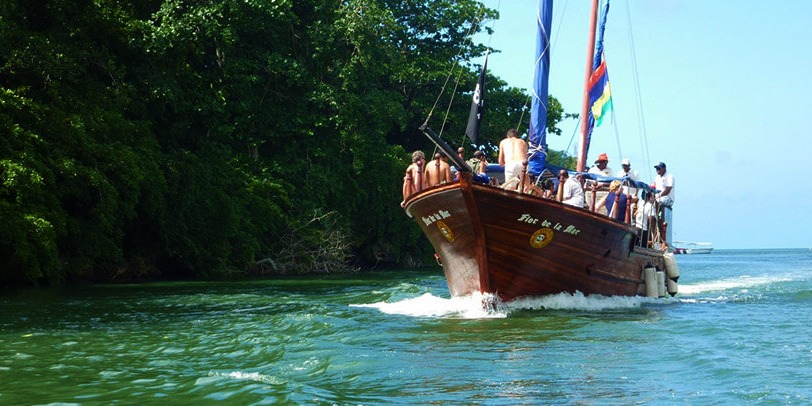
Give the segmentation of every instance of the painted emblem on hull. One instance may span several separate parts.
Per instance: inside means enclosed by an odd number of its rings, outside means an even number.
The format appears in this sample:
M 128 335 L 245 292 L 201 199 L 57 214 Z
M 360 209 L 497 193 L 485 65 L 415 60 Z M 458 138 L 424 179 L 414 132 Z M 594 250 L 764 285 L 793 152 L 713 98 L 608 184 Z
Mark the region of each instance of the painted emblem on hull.
M 554 231 L 550 228 L 546 227 L 538 230 L 531 236 L 530 241 L 530 245 L 534 248 L 541 248 L 547 246 L 552 240 L 554 235 Z
M 447 224 L 440 220 L 436 222 L 437 226 L 444 238 L 450 242 L 454 242 L 455 238 L 454 234 L 450 228 Z

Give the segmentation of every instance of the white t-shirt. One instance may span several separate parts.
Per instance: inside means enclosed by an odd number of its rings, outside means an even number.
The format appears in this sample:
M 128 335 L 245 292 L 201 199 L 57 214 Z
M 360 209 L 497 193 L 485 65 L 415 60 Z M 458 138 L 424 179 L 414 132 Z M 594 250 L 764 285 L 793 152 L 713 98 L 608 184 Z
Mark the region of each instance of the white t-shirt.
M 613 172 L 611 168 L 607 166 L 607 167 L 602 170 L 600 169 L 595 165 L 594 165 L 589 169 L 588 173 L 595 174 L 606 177 L 613 177 Z
M 656 189 L 661 192 L 664 191 L 666 187 L 672 187 L 668 195 L 673 203 L 675 200 L 674 178 L 669 172 L 665 172 L 663 176 L 657 175 L 654 181 Z M 659 196 L 663 196 L 660 192 Z
M 632 169 L 628 173 L 624 170 L 621 170 L 618 177 L 624 177 L 628 176 L 632 180 L 639 181 L 639 177 L 638 172 Z M 635 195 L 637 194 L 637 188 L 627 186 L 624 185 L 621 193 Z
M 562 203 L 583 208 L 584 206 L 584 194 L 583 189 L 579 182 L 572 178 L 567 178 L 563 186 L 563 198 Z
M 642 207 L 638 208 L 635 223 L 636 226 L 643 230 L 648 230 L 649 221 L 649 217 L 654 215 L 654 208 L 652 202 L 646 201 Z

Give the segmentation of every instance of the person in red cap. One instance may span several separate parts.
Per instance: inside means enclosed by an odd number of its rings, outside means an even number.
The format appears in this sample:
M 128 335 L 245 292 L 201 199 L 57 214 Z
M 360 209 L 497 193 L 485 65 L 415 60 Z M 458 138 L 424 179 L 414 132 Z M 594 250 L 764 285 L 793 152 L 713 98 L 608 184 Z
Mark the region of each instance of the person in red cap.
M 597 175 L 607 177 L 613 177 L 613 173 L 612 169 L 608 165 L 609 160 L 606 153 L 601 153 L 596 160 L 594 166 L 590 167 L 588 173 L 596 174 Z

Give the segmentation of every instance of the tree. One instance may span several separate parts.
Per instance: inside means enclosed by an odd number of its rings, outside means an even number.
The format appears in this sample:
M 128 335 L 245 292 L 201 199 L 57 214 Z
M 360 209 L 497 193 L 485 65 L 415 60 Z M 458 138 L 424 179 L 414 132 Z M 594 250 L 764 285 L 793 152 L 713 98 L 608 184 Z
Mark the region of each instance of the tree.
M 446 132 L 462 134 L 477 68 L 467 62 L 480 59 L 486 48 L 469 40 L 495 12 L 476 1 L 314 0 L 201 0 L 150 0 L 139 2 L 12 1 L 0 4 L 0 185 L 0 284 L 52 284 L 76 280 L 122 280 L 162 277 L 224 277 L 253 268 L 295 244 L 301 252 L 320 253 L 312 259 L 297 259 L 297 271 L 324 269 L 325 262 L 348 259 L 347 269 L 382 262 L 420 264 L 428 255 L 427 243 L 399 207 L 400 181 L 411 150 L 429 146 L 418 128 L 430 110 L 452 64 L 462 81 L 453 97 Z M 495 85 L 492 106 L 499 106 L 485 140 L 496 136 L 521 115 L 524 94 L 491 77 Z M 324 238 L 335 239 L 336 244 L 324 244 Z

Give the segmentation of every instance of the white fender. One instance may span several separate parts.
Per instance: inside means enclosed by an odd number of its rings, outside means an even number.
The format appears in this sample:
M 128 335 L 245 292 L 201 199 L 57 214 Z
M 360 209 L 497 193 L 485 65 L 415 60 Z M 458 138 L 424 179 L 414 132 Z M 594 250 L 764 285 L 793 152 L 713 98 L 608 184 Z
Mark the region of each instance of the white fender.
M 661 270 L 657 270 L 656 272 L 657 290 L 658 297 L 664 297 L 666 289 L 665 284 L 666 277 L 665 276 L 665 272 Z
M 665 266 L 668 279 L 666 280 L 667 288 L 668 293 L 672 296 L 676 295 L 678 292 L 678 281 L 680 274 L 673 253 L 664 253 Z
M 676 282 L 677 282 L 680 275 L 675 258 L 673 253 L 664 253 L 665 266 L 668 278 Z
M 643 272 L 646 291 L 646 297 L 658 297 L 657 281 L 656 272 L 656 268 L 649 265 L 644 268 Z
M 678 292 L 678 286 L 677 282 L 669 278 L 670 279 L 666 279 L 667 291 L 671 296 L 675 296 Z

